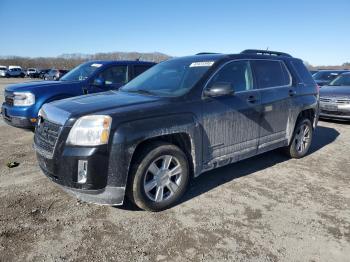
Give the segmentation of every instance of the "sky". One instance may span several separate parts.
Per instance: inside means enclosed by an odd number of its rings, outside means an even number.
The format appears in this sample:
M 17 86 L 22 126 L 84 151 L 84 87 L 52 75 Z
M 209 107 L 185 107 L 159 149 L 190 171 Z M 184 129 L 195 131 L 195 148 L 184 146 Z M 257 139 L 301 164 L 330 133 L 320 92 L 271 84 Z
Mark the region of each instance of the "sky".
M 319 0 L 174 0 L 50 0 L 0 0 L 1 31 L 0 36 L 0 56 L 16 55 L 29 57 L 54 56 L 70 53 L 94 54 L 100 52 L 126 51 L 149 52 L 157 51 L 173 56 L 182 56 L 203 52 L 238 53 L 245 49 L 266 49 L 287 52 L 313 65 L 338 65 L 350 61 L 350 0 L 325 1 Z

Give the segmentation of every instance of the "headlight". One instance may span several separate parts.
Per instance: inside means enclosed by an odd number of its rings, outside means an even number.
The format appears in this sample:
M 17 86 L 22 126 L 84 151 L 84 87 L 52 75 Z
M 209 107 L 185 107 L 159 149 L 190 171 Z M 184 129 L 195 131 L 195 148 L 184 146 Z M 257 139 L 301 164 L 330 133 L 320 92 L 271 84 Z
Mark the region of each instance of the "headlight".
M 14 106 L 30 106 L 34 104 L 35 104 L 35 95 L 29 92 L 14 92 L 13 103 Z
M 109 136 L 112 119 L 110 116 L 102 115 L 87 115 L 89 116 L 84 116 L 78 119 L 75 123 L 70 131 L 69 136 L 68 134 L 67 144 L 73 145 L 88 146 L 93 146 L 100 145 L 108 143 Z

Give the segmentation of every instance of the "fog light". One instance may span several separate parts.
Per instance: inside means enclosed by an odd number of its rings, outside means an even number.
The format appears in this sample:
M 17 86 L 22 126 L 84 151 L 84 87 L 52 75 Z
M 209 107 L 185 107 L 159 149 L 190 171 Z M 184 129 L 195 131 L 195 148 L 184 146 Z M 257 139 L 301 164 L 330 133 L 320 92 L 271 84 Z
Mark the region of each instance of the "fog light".
M 77 182 L 81 184 L 85 183 L 87 180 L 87 173 L 88 161 L 86 160 L 79 160 L 78 163 L 78 175 Z

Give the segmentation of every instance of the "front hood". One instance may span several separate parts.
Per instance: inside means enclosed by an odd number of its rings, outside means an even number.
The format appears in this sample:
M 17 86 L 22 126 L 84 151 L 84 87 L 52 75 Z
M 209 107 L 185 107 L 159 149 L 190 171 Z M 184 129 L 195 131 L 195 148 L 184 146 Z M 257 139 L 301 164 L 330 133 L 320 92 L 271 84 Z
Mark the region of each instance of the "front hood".
M 10 85 L 4 89 L 8 92 L 31 92 L 33 93 L 40 92 L 40 90 L 45 89 L 50 86 L 51 87 L 57 87 L 61 88 L 62 87 L 71 85 L 80 82 L 62 81 L 30 81 L 32 82 L 28 82 Z
M 147 96 L 133 93 L 122 92 L 118 91 L 109 91 L 107 92 L 99 93 L 87 95 L 76 97 L 55 101 L 51 103 L 45 104 L 43 107 L 43 111 L 59 112 L 66 116 L 67 118 L 72 117 L 78 117 L 86 115 L 104 112 L 108 112 L 110 109 L 114 113 L 118 110 L 129 108 L 135 108 L 139 106 L 156 102 L 161 99 L 158 97 Z M 52 115 L 51 116 L 47 115 L 49 119 L 55 122 L 53 118 L 57 117 Z M 58 122 L 63 122 L 61 121 L 55 121 Z
M 323 86 L 320 90 L 320 97 L 350 97 L 350 86 Z

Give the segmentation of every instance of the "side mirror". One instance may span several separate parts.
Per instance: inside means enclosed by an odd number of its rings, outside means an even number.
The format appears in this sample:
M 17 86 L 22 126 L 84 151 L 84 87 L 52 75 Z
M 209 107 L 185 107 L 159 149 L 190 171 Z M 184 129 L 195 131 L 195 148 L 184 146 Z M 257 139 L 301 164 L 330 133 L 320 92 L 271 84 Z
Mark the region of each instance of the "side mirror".
M 204 90 L 204 95 L 208 97 L 215 97 L 232 95 L 234 94 L 234 90 L 230 82 L 218 82 L 216 83 L 215 83 L 210 87 Z
M 103 87 L 105 84 L 105 80 L 102 78 L 98 77 L 94 79 L 93 84 L 95 86 Z

